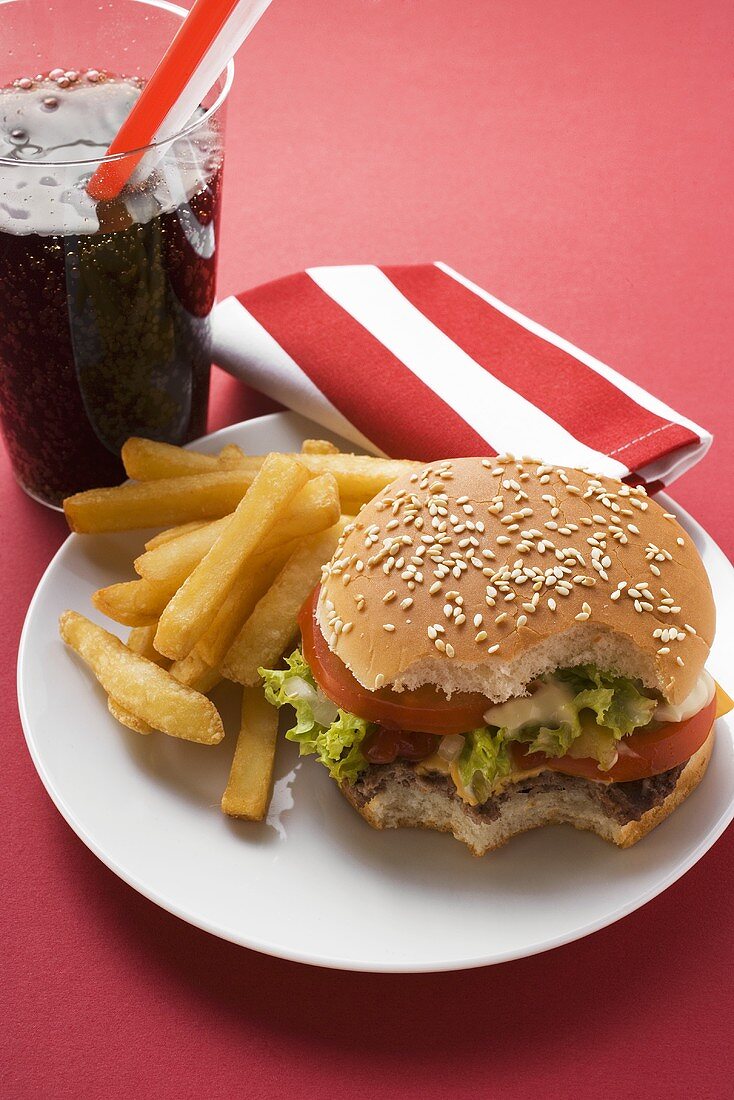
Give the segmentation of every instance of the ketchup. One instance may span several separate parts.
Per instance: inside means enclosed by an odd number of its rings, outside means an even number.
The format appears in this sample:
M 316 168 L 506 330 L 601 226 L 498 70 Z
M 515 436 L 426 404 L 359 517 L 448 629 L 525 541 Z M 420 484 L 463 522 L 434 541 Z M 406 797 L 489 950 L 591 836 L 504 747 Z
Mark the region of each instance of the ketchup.
M 437 735 L 419 732 L 388 729 L 384 726 L 378 726 L 365 737 L 361 747 L 364 756 L 371 764 L 382 764 L 391 763 L 400 758 L 411 761 L 420 761 L 431 755 L 437 750 L 441 738 Z

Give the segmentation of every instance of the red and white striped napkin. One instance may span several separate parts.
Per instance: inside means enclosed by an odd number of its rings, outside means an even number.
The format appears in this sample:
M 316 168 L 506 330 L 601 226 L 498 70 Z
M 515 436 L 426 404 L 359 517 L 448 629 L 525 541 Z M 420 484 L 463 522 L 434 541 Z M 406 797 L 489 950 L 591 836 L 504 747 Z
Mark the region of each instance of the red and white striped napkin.
M 615 371 L 508 306 L 444 264 L 380 267 L 369 265 L 312 268 L 224 300 L 214 311 L 215 360 L 225 369 L 275 399 L 370 451 L 422 460 L 509 451 L 645 482 L 651 491 L 667 485 L 704 456 L 712 440 L 709 433 Z

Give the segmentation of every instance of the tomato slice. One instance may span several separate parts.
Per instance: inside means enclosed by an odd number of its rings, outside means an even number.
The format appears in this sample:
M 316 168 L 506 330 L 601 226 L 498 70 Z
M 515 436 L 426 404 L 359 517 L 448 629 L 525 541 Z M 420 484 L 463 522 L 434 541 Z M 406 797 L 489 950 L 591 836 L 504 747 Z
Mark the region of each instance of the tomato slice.
M 685 721 L 665 724 L 654 730 L 634 733 L 622 739 L 618 744 L 618 760 L 611 769 L 605 772 L 600 770 L 597 761 L 588 758 L 576 759 L 568 755 L 558 758 L 550 758 L 541 753 L 527 753 L 523 745 L 515 742 L 512 747 L 514 762 L 517 767 L 530 769 L 540 767 L 566 774 L 604 782 L 629 782 L 660 774 L 688 760 L 704 743 L 716 718 L 717 702 L 715 698 L 698 713 Z
M 299 618 L 304 656 L 312 671 L 315 680 L 326 696 L 339 707 L 369 721 L 377 723 L 389 729 L 411 731 L 442 735 L 465 733 L 484 724 L 482 717 L 490 704 L 482 693 L 453 693 L 450 700 L 430 684 L 408 691 L 396 692 L 389 688 L 371 691 L 361 685 L 337 655 L 332 652 L 314 618 L 319 589 L 317 587 L 302 609 Z

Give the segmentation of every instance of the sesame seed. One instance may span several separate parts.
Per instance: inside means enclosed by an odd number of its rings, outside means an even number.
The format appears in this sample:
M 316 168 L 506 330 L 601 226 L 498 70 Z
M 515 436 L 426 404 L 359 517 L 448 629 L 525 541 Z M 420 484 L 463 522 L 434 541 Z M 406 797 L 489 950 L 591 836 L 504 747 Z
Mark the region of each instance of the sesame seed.
M 385 623 L 387 624 L 383 624 L 383 629 L 388 632 L 394 632 L 395 630 L 395 625 L 391 623 Z
M 660 655 L 666 655 L 670 653 L 670 651 L 669 647 L 665 646 L 663 646 L 657 650 L 657 654 Z
M 677 657 L 676 655 L 676 660 L 677 664 L 681 667 L 684 667 L 684 660 L 678 655 Z
M 527 616 L 523 614 L 519 616 L 516 622 L 516 627 L 519 629 L 523 627 L 527 624 L 528 620 Z
M 452 658 L 455 656 L 455 651 L 453 647 L 450 643 L 446 643 L 445 652 L 447 657 Z
M 489 647 L 488 646 L 487 652 L 488 654 L 492 654 L 496 652 L 500 647 L 499 648 L 499 643 L 496 643 Z

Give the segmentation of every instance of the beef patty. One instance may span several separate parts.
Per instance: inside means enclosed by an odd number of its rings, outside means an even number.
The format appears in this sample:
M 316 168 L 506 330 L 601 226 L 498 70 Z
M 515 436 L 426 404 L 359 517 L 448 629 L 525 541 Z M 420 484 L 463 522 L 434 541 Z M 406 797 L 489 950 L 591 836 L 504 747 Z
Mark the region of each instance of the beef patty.
M 582 788 L 586 794 L 595 800 L 603 812 L 621 825 L 638 820 L 649 810 L 663 802 L 674 789 L 685 763 L 653 777 L 634 781 L 605 783 L 549 771 L 513 784 L 478 806 L 470 806 L 461 799 L 451 778 L 437 773 L 419 774 L 411 764 L 398 761 L 392 764 L 370 765 L 349 787 L 358 806 L 363 806 L 379 793 L 389 780 L 405 786 L 414 785 L 425 791 L 439 790 L 460 803 L 467 814 L 479 821 L 492 821 L 499 817 L 502 804 L 508 797 L 519 793 L 536 794 L 548 791 L 563 791 Z

